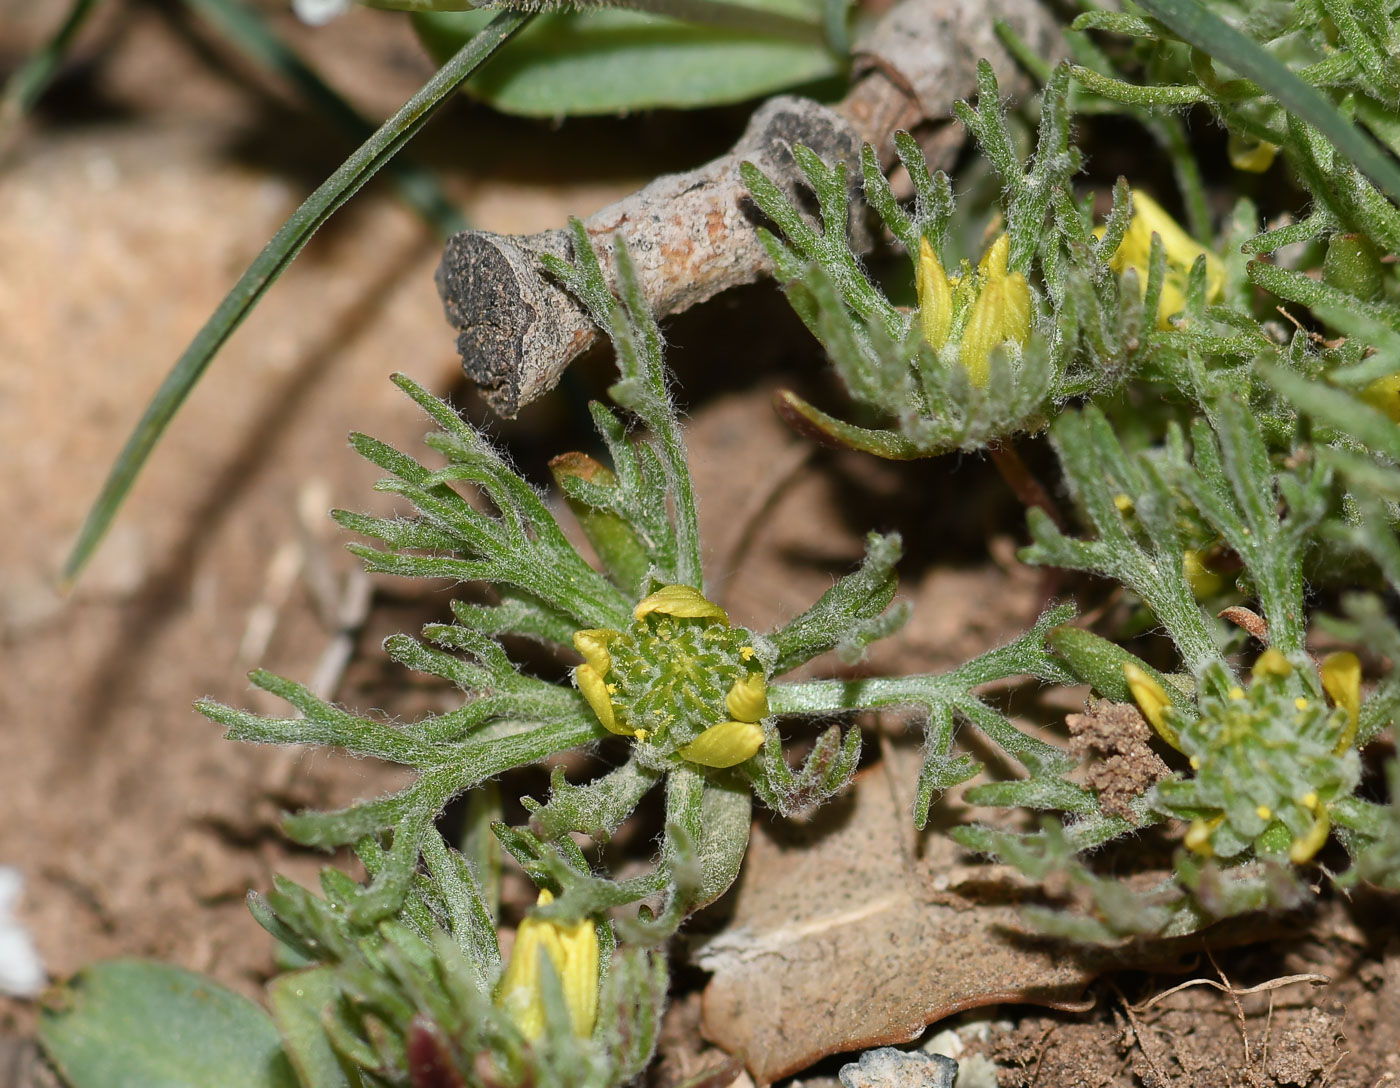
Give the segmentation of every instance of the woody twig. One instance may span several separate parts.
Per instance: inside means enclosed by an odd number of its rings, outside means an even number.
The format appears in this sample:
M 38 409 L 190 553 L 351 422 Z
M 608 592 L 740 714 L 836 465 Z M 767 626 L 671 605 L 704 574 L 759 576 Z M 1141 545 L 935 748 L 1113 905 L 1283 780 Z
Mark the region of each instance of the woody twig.
M 789 147 L 801 142 L 829 161 L 846 160 L 854 185 L 862 143 L 871 143 L 886 164 L 893 159 L 892 134 L 901 127 L 918 133 L 932 167 L 947 168 L 964 142 L 961 127 L 950 117 L 953 102 L 976 94 L 976 59 L 989 58 L 1001 84 L 1013 97 L 1029 92 L 1029 83 L 995 35 L 994 22 L 1002 19 L 1041 56 L 1060 51 L 1060 28 L 1036 0 L 906 0 L 888 13 L 856 47 L 854 83 L 846 98 L 831 107 L 799 96 L 777 96 L 758 109 L 732 151 L 692 171 L 664 176 L 584 221 L 604 261 L 609 258 L 615 234 L 623 238 L 636 263 L 648 302 L 661 317 L 683 311 L 731 287 L 754 281 L 772 270 L 756 233 L 760 216 L 748 201 L 738 167 L 748 159 L 792 194 L 801 186 Z M 522 237 L 467 230 L 450 239 L 436 277 L 449 322 L 458 330 L 457 345 L 467 375 L 482 388 L 495 411 L 508 416 L 553 387 L 568 364 L 596 340 L 597 333 L 581 306 L 540 270 L 539 255 L 547 252 L 571 259 L 573 250 L 564 229 Z M 856 248 L 867 251 L 874 240 L 862 223 L 853 224 Z

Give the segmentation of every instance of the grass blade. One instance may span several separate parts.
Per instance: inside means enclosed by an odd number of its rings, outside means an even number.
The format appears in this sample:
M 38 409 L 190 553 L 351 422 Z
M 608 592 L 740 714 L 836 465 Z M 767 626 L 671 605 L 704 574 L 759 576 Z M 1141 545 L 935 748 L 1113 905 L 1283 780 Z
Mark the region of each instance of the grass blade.
M 359 143 L 370 137 L 375 127 L 313 69 L 288 43 L 278 37 L 259 12 L 242 0 L 185 0 L 186 5 L 210 22 L 251 59 L 289 82 L 309 105 L 318 110 Z M 384 166 L 400 198 L 444 239 L 470 225 L 440 187 L 433 173 L 403 156 Z
M 183 353 L 157 391 L 115 462 L 64 566 L 63 581 L 66 587 L 73 583 L 101 541 L 160 435 L 220 348 L 323 223 L 345 203 L 418 132 L 439 106 L 502 44 L 533 16 L 506 10 L 461 49 L 404 106 L 387 121 L 298 208 L 247 269 Z
M 50 38 L 10 76 L 0 96 L 0 147 L 10 131 L 31 109 L 47 88 L 67 53 L 76 35 L 99 5 L 102 0 L 73 0 L 67 15 Z
M 1378 145 L 1338 112 L 1336 107 L 1253 40 L 1212 13 L 1197 0 L 1138 0 L 1139 5 L 1187 42 L 1217 58 L 1244 77 L 1260 84 L 1288 111 L 1317 129 L 1362 172 L 1393 200 L 1400 203 L 1400 168 Z

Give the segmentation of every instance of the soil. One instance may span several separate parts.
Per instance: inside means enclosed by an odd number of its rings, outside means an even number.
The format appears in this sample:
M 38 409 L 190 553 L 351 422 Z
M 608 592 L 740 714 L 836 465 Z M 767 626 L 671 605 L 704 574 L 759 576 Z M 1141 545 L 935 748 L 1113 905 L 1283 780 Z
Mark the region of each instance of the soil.
M 255 664 L 306 681 L 347 633 L 338 609 L 356 594 L 355 568 L 323 513 L 332 506 L 388 511 L 369 487 L 378 474 L 344 446 L 352 428 L 410 447 L 427 428 L 386 376 L 401 368 L 489 427 L 542 486 L 547 458 L 574 445 L 594 449 L 584 404 L 607 388 L 608 359 L 596 354 L 577 365 L 560 392 L 511 421 L 495 420 L 463 386 L 432 281 L 440 245 L 382 184 L 371 185 L 318 236 L 223 352 L 177 418 L 88 573 L 68 596 L 54 588 L 60 563 L 111 462 L 157 383 L 242 269 L 309 189 L 341 161 L 347 143 L 173 3 L 108 4 L 41 110 L 0 152 L 0 525 L 0 863 L 18 868 L 27 882 L 19 913 L 55 979 L 103 956 L 153 956 L 204 972 L 252 996 L 272 970 L 271 943 L 248 915 L 243 896 L 281 872 L 308 883 L 328 858 L 292 847 L 276 829 L 283 809 L 338 805 L 394 787 L 401 772 L 370 761 L 230 744 L 190 707 L 203 694 L 270 713 L 280 706 L 242 679 Z M 869 668 L 944 669 L 1022 630 L 1044 604 L 1042 577 L 1014 560 L 1023 518 L 1014 498 L 980 458 L 898 466 L 812 449 L 787 432 L 769 408 L 776 388 L 833 399 L 818 353 L 775 289 L 764 285 L 727 295 L 667 325 L 686 408 L 710 572 L 737 621 L 766 629 L 801 610 L 859 558 L 865 531 L 900 529 L 909 545 L 901 591 L 916 604 L 911 626 L 871 652 Z M 1121 973 L 1099 984 L 1094 1012 L 1070 1015 L 1007 1007 L 968 1049 L 996 1059 L 1004 1086 L 1383 1085 L 1400 1079 L 1400 939 L 1393 899 L 1326 907 L 1288 939 L 1219 955 L 1219 966 L 1237 988 L 1305 972 L 1333 979 L 1321 992 L 1299 983 L 1238 998 L 1200 985 L 1145 1004 L 1180 979 Z M 550 124 L 506 120 L 463 101 L 416 143 L 477 227 L 533 232 L 591 212 L 657 173 L 697 164 L 721 150 L 743 126 L 743 109 Z M 431 72 L 401 17 L 362 10 L 313 33 L 269 1 L 266 12 L 368 115 L 385 116 Z M 350 630 L 353 654 L 333 694 L 346 704 L 410 718 L 449 697 L 384 663 L 378 641 L 446 614 L 447 587 L 375 580 L 369 613 Z M 700 971 L 682 971 L 654 1084 L 733 1083 L 736 1069 L 698 1038 Z M 35 1003 L 0 997 L 0 1088 L 46 1082 L 29 1046 Z M 0 0 L 0 76 L 40 41 L 55 6 Z M 1126 778 L 1156 773 L 1136 749 L 1114 753 Z M 829 1059 L 799 1079 L 830 1084 L 840 1061 Z M 539 794 L 545 777 L 529 770 L 510 785 Z M 1059 713 L 1082 710 L 1082 694 L 1060 695 Z

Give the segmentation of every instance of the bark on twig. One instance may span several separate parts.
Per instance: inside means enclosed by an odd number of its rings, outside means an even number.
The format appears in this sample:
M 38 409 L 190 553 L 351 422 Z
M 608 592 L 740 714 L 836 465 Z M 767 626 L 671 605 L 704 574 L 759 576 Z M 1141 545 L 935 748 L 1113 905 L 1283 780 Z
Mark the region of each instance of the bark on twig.
M 755 230 L 760 217 L 749 201 L 738 171 L 743 160 L 752 161 L 792 195 L 802 187 L 789 147 L 802 142 L 828 161 L 846 160 L 853 186 L 858 180 L 860 145 L 870 143 L 887 163 L 893 158 L 892 137 L 895 129 L 937 124 L 921 136 L 932 167 L 947 168 L 963 142 L 962 129 L 950 120 L 953 102 L 976 94 L 976 59 L 986 56 L 993 64 L 1004 94 L 1021 95 L 1029 90 L 1025 77 L 994 35 L 994 20 L 1003 19 L 1043 57 L 1060 51 L 1060 28 L 1036 0 L 905 0 L 877 24 L 856 49 L 856 79 L 847 97 L 832 107 L 798 96 L 776 96 L 757 110 L 732 151 L 690 172 L 664 176 L 584 221 L 604 261 L 609 261 L 614 235 L 622 236 L 635 261 L 647 300 L 659 316 L 680 312 L 730 287 L 754 281 L 772 269 Z M 521 237 L 466 230 L 450 239 L 436 277 L 448 320 L 458 330 L 457 345 L 467 375 L 482 388 L 494 410 L 508 417 L 555 385 L 566 366 L 595 340 L 598 333 L 581 307 L 539 268 L 540 253 L 572 256 L 568 233 L 561 229 Z M 869 247 L 857 224 L 856 247 Z

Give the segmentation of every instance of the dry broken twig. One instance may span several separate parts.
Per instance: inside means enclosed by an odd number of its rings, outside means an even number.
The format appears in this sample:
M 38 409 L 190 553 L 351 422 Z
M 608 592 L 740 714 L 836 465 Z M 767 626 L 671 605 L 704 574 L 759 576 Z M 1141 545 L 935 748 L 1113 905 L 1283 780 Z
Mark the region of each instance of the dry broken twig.
M 857 164 L 862 143 L 870 143 L 887 163 L 893 158 L 891 139 L 897 128 L 918 129 L 932 166 L 947 167 L 963 141 L 962 128 L 950 120 L 953 102 L 976 94 L 976 59 L 989 58 L 1002 88 L 1014 96 L 1028 92 L 1028 81 L 995 35 L 994 22 L 1003 20 L 1040 55 L 1056 55 L 1061 48 L 1059 27 L 1036 0 L 903 0 L 856 47 L 856 78 L 847 97 L 832 107 L 798 96 L 776 96 L 755 112 L 744 135 L 730 152 L 690 172 L 664 176 L 585 220 L 594 244 L 608 259 L 614 235 L 622 235 L 635 260 L 649 304 L 661 316 L 680 312 L 730 287 L 754 281 L 771 270 L 738 170 L 749 159 L 791 194 L 799 188 L 799 175 L 788 147 L 802 142 L 827 160 Z M 507 417 L 554 386 L 567 365 L 596 339 L 596 331 L 578 303 L 539 270 L 541 253 L 572 256 L 567 234 L 562 228 L 524 237 L 477 231 L 461 232 L 449 241 L 436 277 L 448 319 L 458 331 L 457 344 L 467 375 L 482 388 L 494 409 Z

